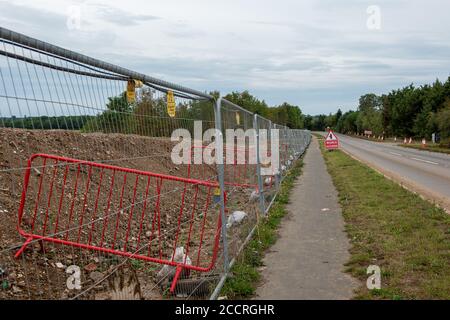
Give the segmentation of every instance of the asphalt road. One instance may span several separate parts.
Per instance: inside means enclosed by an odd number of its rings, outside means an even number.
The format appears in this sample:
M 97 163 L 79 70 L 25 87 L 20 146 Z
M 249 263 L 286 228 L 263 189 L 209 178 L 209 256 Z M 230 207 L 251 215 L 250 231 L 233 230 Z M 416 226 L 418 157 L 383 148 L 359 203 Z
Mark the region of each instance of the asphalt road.
M 450 155 L 425 151 L 404 148 L 391 143 L 383 143 L 370 141 L 338 134 L 341 146 L 346 151 L 356 158 L 376 169 L 395 180 L 403 184 L 408 188 L 439 204 L 450 213 Z

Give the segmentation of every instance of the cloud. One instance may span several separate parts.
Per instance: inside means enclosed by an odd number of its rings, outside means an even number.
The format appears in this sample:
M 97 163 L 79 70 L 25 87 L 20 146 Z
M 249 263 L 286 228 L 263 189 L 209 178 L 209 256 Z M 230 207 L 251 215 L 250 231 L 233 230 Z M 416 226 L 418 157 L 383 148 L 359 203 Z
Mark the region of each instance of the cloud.
M 17 5 L 11 2 L 4 1 L 0 1 L 0 16 L 3 22 L 4 26 L 9 25 L 20 26 L 23 28 L 27 28 L 28 33 L 32 32 L 34 28 L 44 27 L 51 27 L 57 25 L 65 25 L 66 20 L 67 18 L 65 16 L 40 9 L 36 9 L 21 5 Z M 58 31 L 58 29 L 53 31 Z
M 127 25 L 127 26 L 140 24 L 143 22 L 153 21 L 161 18 L 153 15 L 145 14 L 139 14 L 133 13 L 110 6 L 97 4 L 90 8 L 95 11 L 95 14 L 98 18 L 111 23 L 121 26 Z
M 41 7 L 37 8 L 30 6 L 2 1 L 0 3 L 0 16 L 3 22 L 3 27 L 8 28 L 26 35 L 80 52 L 94 52 L 99 48 L 110 46 L 118 39 L 116 35 L 103 29 L 98 29 L 94 32 L 90 29 L 92 25 L 89 21 L 83 21 L 83 29 L 77 30 L 69 30 L 67 27 L 67 13 L 55 12 L 49 11 Z
M 198 90 L 219 90 L 224 93 L 234 90 L 250 90 L 270 104 L 278 104 L 286 101 L 301 106 L 307 113 L 333 112 L 339 105 L 348 108 L 356 106 L 359 96 L 368 92 L 383 93 L 413 82 L 418 85 L 434 81 L 437 77 L 443 80 L 448 77 L 450 68 L 450 20 L 446 18 L 450 3 L 437 0 L 422 1 L 416 0 L 379 0 L 375 3 L 381 8 L 381 30 L 373 31 L 366 29 L 367 8 L 374 1 L 362 0 L 337 1 L 333 0 L 255 0 L 222 2 L 199 0 L 194 3 L 180 0 L 154 3 L 135 0 L 85 1 L 16 0 L 0 2 L 0 17 L 4 26 L 49 42 Z M 66 29 L 67 7 L 74 4 L 80 5 L 82 10 L 82 27 L 79 31 Z

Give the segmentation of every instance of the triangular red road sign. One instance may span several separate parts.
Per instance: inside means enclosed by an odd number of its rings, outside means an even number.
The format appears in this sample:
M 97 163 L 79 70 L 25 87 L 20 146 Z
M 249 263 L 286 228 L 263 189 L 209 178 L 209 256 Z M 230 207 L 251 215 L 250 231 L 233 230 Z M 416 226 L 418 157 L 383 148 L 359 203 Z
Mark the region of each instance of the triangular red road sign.
M 339 141 L 337 136 L 330 130 L 329 131 L 325 139 L 325 146 L 327 150 L 335 149 L 339 148 Z
M 326 137 L 326 140 L 330 141 L 334 140 L 338 140 L 335 134 L 330 130 Z

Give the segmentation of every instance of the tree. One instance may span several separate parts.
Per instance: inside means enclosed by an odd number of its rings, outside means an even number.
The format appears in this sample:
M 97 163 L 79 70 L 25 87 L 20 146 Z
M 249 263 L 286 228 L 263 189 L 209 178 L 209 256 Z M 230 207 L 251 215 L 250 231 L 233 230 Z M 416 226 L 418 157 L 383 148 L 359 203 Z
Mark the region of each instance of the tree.
M 444 102 L 444 107 L 438 112 L 436 117 L 437 121 L 437 126 L 439 130 L 441 136 L 442 142 L 447 144 L 447 147 L 450 147 L 450 99 L 447 99 L 445 103 Z
M 128 103 L 125 90 L 124 92 L 117 96 L 109 97 L 106 106 L 107 109 L 96 117 L 91 119 L 83 126 L 82 130 L 88 132 L 93 132 L 97 131 L 107 133 L 117 132 L 120 133 L 136 133 L 136 128 L 133 122 L 134 120 L 132 115 L 133 109 L 132 105 Z
M 260 115 L 266 117 L 268 112 L 268 106 L 264 100 L 260 101 L 246 90 L 242 92 L 233 92 L 225 96 L 225 100 L 226 99 L 244 108 L 249 111 Z
M 291 105 L 285 102 L 283 104 L 275 108 L 277 113 L 276 122 L 279 124 L 288 126 L 290 128 L 299 129 L 304 127 L 304 119 L 301 111 L 299 107 Z
M 368 94 L 367 94 L 360 97 L 358 110 L 364 113 L 365 112 L 379 111 L 381 106 L 381 101 L 380 97 L 372 93 Z
M 356 122 L 357 128 L 359 132 L 366 130 L 372 131 L 374 135 L 383 135 L 382 114 L 381 110 L 382 102 L 382 98 L 372 93 L 361 96 L 359 100 L 359 105 L 358 109 L 359 113 L 357 117 Z
M 311 129 L 312 125 L 313 117 L 310 115 L 305 115 L 304 118 L 304 128 Z
M 279 106 L 269 107 L 264 100 L 259 100 L 247 91 L 241 92 L 233 92 L 225 96 L 226 99 L 240 106 L 249 111 L 260 115 L 278 124 L 287 126 L 291 128 L 304 128 L 304 117 L 301 111 L 300 107 L 285 102 Z
M 450 77 L 443 83 L 437 79 L 433 84 L 416 87 L 412 84 L 406 87 L 378 96 L 372 93 L 362 95 L 359 100 L 358 111 L 350 111 L 343 114 L 340 108 L 335 114 L 312 116 L 305 116 L 305 124 L 308 129 L 315 130 L 322 130 L 327 126 L 333 127 L 337 131 L 345 133 L 363 132 L 365 130 L 371 130 L 376 135 L 397 136 L 425 138 L 430 138 L 432 133 L 442 131 L 442 137 L 447 136 L 448 113 L 447 109 L 450 99 Z
M 342 112 L 340 108 L 339 108 L 337 112 L 336 111 L 335 119 L 336 123 L 338 123 L 342 116 Z
M 353 134 L 358 132 L 358 128 L 357 127 L 356 122 L 359 112 L 357 111 L 349 111 L 345 113 L 339 118 L 339 119 L 336 125 L 336 129 L 338 132 L 345 133 Z

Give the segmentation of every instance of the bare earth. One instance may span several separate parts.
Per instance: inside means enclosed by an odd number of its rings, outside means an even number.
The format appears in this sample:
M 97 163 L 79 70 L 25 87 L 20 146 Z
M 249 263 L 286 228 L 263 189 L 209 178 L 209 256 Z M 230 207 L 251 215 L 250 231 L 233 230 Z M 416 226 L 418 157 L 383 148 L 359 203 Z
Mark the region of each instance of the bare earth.
M 170 154 L 174 143 L 167 138 L 157 138 L 120 134 L 85 133 L 57 130 L 28 130 L 0 128 L 0 269 L 5 270 L 0 275 L 0 299 L 72 299 L 80 292 L 67 289 L 65 266 L 76 265 L 81 268 L 82 294 L 78 299 L 113 299 L 121 294 L 123 287 L 117 292 L 116 283 L 137 283 L 139 297 L 146 299 L 162 299 L 166 284 L 155 278 L 162 265 L 133 260 L 134 264 L 124 258 L 47 242 L 44 251 L 37 242 L 27 247 L 20 260 L 12 258 L 24 241 L 17 230 L 18 212 L 23 186 L 25 167 L 31 154 L 44 153 L 114 165 L 122 167 L 181 177 L 188 177 L 187 165 L 176 165 L 171 161 Z M 159 202 L 162 235 L 159 243 L 171 253 L 173 248 L 169 247 L 177 233 L 184 246 L 189 243 L 191 256 L 195 257 L 194 242 L 202 244 L 201 263 L 209 263 L 217 228 L 218 212 L 215 206 L 210 206 L 205 215 L 204 236 L 200 241 L 199 220 L 197 213 L 194 223 L 182 223 L 179 230 L 175 229 L 180 217 L 189 219 L 192 213 L 204 210 L 207 193 L 200 189 L 197 198 L 187 190 L 185 200 L 181 200 L 183 185 L 179 186 L 176 181 L 165 180 L 160 187 L 160 197 L 150 197 L 145 211 L 148 216 L 156 211 L 156 198 Z M 47 201 L 27 201 L 28 206 L 40 205 L 49 209 L 39 211 L 37 217 L 41 219 L 46 211 L 50 213 L 58 212 L 57 206 L 60 202 L 47 199 L 63 199 L 63 203 L 71 200 L 75 205 L 73 221 L 79 221 L 77 215 L 84 212 L 79 205 L 83 198 L 82 192 L 66 192 L 61 197 L 61 190 L 76 187 L 63 179 L 64 170 L 47 171 L 44 180 L 43 194 L 49 190 L 55 190 L 53 196 L 41 195 Z M 248 203 L 251 189 L 236 188 L 234 192 L 230 191 L 227 204 L 231 208 L 245 208 L 248 215 L 248 221 L 235 228 L 229 235 L 229 243 L 235 247 L 240 247 L 241 228 L 246 228 L 254 222 L 256 205 Z M 87 213 L 94 212 L 94 197 L 99 194 L 98 212 L 106 212 L 107 191 L 96 193 L 103 184 L 103 191 L 109 184 L 100 182 L 98 175 L 87 177 L 84 168 L 80 178 L 80 186 L 90 180 L 85 199 L 92 199 L 86 208 Z M 193 166 L 189 177 L 215 181 L 216 172 L 213 166 L 202 164 Z M 39 187 L 38 178 L 45 175 L 41 163 L 37 163 L 37 168 L 31 172 L 28 190 L 30 197 L 36 194 Z M 200 295 L 205 294 L 194 281 L 205 274 L 190 272 L 187 286 L 180 286 L 180 293 L 188 292 Z M 140 229 L 135 216 L 131 224 L 122 220 L 128 216 L 121 214 L 118 236 L 130 225 L 130 243 L 136 244 L 137 238 L 132 233 Z M 134 209 L 138 212 L 145 212 L 138 209 L 145 194 L 145 184 L 137 183 Z M 123 197 L 123 208 L 127 207 L 133 198 L 128 183 Z M 235 171 L 242 171 L 240 178 L 245 184 L 250 173 L 250 165 L 247 171 L 239 167 Z M 156 195 L 156 178 L 148 186 L 150 195 Z M 71 167 L 67 174 L 67 181 L 73 181 L 75 171 Z M 68 206 L 62 206 L 61 215 L 68 221 Z M 53 172 L 54 187 L 49 187 L 50 176 L 48 172 Z M 111 199 L 111 208 L 116 208 L 118 197 Z M 127 292 L 135 293 L 135 286 L 125 288 Z M 25 219 L 34 210 L 25 208 Z M 226 170 L 226 177 L 232 179 L 232 170 Z M 30 223 L 24 219 L 22 225 L 28 228 Z M 194 200 L 198 203 L 197 210 L 192 209 Z M 180 215 L 182 202 L 183 210 L 190 214 Z M 122 176 L 117 176 L 117 181 L 125 181 Z M 110 178 L 105 170 L 104 181 Z M 186 232 L 193 232 L 188 240 Z M 122 262 L 124 268 L 116 270 Z M 131 177 L 128 182 L 138 181 Z
M 344 228 L 344 222 L 338 202 L 337 193 L 331 179 L 326 169 L 325 163 L 318 147 L 317 139 L 313 138 L 305 157 L 303 173 L 296 183 L 290 197 L 291 201 L 287 207 L 289 213 L 282 223 L 280 229 L 280 237 L 269 253 L 266 254 L 264 261 L 265 267 L 262 272 L 264 280 L 263 285 L 257 289 L 256 299 L 352 299 L 354 290 L 360 284 L 349 275 L 343 272 L 344 264 L 350 257 L 348 250 L 350 246 Z

